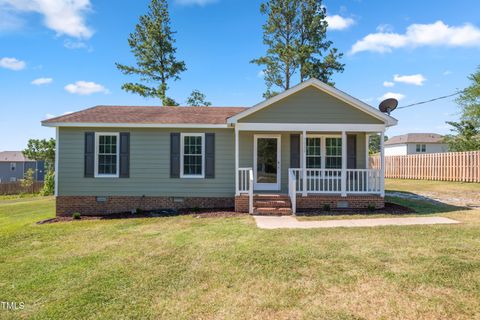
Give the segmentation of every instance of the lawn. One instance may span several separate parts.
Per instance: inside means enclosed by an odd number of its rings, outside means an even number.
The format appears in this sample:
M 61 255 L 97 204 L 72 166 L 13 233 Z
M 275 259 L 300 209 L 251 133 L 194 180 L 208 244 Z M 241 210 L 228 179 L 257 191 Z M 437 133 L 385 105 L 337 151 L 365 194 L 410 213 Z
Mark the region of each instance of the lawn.
M 305 318 L 316 319 L 471 319 L 480 317 L 480 210 L 456 210 L 437 213 L 462 221 L 457 225 L 450 225 L 294 230 L 259 230 L 249 216 L 230 218 L 198 218 L 191 216 L 139 219 L 82 221 L 37 225 L 36 221 L 54 216 L 52 198 L 16 199 L 0 201 L 0 301 L 25 302 L 25 309 L 14 311 L 0 310 L 0 318 L 15 319 L 20 317 L 42 319 L 62 318 L 103 319 L 136 318 L 159 319 L 222 319 L 226 318 L 287 319 Z

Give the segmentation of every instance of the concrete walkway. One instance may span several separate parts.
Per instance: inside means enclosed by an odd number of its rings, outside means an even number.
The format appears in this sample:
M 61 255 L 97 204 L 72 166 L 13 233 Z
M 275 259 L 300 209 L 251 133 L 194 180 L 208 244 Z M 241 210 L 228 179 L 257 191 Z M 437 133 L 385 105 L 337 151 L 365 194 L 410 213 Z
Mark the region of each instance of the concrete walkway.
M 264 229 L 299 228 L 299 229 L 318 228 L 352 227 L 364 227 L 387 226 L 421 225 L 442 224 L 455 224 L 460 222 L 455 220 L 443 217 L 417 217 L 395 218 L 384 218 L 362 219 L 334 220 L 308 221 L 299 221 L 293 216 L 254 216 L 257 226 L 258 227 Z

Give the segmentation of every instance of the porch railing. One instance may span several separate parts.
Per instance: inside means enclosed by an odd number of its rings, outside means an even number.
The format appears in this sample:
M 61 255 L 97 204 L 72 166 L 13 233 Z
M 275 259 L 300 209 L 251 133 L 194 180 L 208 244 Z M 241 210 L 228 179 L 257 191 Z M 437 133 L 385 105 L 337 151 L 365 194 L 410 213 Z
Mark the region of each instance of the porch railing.
M 305 185 L 307 193 L 331 194 L 342 192 L 342 169 L 306 169 L 305 178 L 304 179 L 303 169 L 290 168 L 288 172 L 292 174 L 292 179 L 294 182 L 296 193 L 303 193 Z M 353 194 L 374 194 L 381 193 L 380 170 L 376 169 L 346 169 L 346 185 L 345 192 Z
M 289 179 L 288 177 L 289 189 L 288 187 L 290 202 L 291 200 L 292 213 L 295 214 L 296 212 L 296 192 L 297 194 L 296 187 L 296 177 L 292 169 L 289 169 Z
M 253 169 L 251 168 L 239 168 L 238 171 L 238 192 L 241 193 L 247 193 L 249 198 L 249 213 L 253 213 Z

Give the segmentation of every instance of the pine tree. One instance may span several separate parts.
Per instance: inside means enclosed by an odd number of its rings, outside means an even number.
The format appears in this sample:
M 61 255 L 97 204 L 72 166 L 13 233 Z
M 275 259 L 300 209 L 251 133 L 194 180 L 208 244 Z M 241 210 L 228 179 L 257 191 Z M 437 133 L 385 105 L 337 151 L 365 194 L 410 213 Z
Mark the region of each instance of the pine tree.
M 141 16 L 134 32 L 130 34 L 128 42 L 132 52 L 136 59 L 136 66 L 127 66 L 122 64 L 116 63 L 117 68 L 123 73 L 127 75 L 138 75 L 140 78 L 140 83 L 125 83 L 122 87 L 123 90 L 135 93 L 145 97 L 155 97 L 160 98 L 163 106 L 178 105 L 173 99 L 167 96 L 168 84 L 168 80 L 180 80 L 179 74 L 186 70 L 185 63 L 176 59 L 175 55 L 176 53 L 174 34 L 170 27 L 170 21 L 167 2 L 166 0 L 152 0 L 147 14 Z M 157 86 L 149 86 L 143 83 L 155 83 Z
M 267 98 L 276 94 L 275 89 L 286 90 L 290 88 L 293 77 L 297 74 L 301 82 L 313 77 L 332 85 L 331 78 L 334 72 L 342 72 L 345 66 L 338 61 L 343 55 L 335 48 L 331 48 L 332 42 L 326 39 L 327 23 L 325 19 L 326 11 L 321 0 L 270 0 L 260 6 L 261 13 L 267 16 L 267 20 L 263 27 L 263 41 L 267 48 L 266 55 L 251 61 L 251 62 L 264 67 L 264 76 L 267 89 L 264 95 Z

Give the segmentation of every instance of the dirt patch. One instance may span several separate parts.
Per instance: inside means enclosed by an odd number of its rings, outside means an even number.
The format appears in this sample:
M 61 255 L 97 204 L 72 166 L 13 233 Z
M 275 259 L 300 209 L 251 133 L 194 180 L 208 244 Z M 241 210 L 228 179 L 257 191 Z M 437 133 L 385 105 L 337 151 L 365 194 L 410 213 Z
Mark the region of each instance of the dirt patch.
M 236 212 L 231 208 L 225 208 L 223 209 L 189 209 L 173 210 L 147 211 L 139 213 L 129 213 L 131 212 L 116 213 L 100 216 L 81 216 L 80 219 L 74 219 L 70 216 L 61 217 L 57 217 L 40 221 L 36 224 L 43 224 L 72 221 L 93 220 L 106 220 L 121 219 L 144 218 L 167 217 L 185 215 L 191 215 L 200 218 L 225 217 L 231 217 L 244 216 L 245 214 Z
M 384 208 L 371 210 L 367 209 L 332 209 L 327 211 L 320 209 L 310 209 L 306 210 L 302 209 L 302 211 L 295 214 L 301 216 L 312 216 L 321 215 L 325 216 L 346 215 L 368 215 L 387 214 L 396 215 L 411 214 L 416 212 L 412 209 L 395 203 L 386 202 Z

